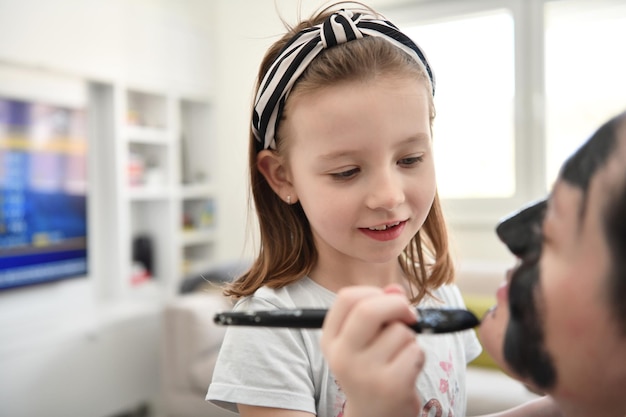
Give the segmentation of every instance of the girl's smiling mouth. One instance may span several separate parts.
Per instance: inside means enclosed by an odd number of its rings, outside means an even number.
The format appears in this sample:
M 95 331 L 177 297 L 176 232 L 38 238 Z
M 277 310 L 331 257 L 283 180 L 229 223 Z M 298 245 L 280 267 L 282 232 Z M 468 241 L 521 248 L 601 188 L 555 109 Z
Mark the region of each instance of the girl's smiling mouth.
M 395 239 L 400 236 L 407 222 L 406 220 L 402 221 L 397 221 L 377 226 L 362 228 L 358 229 L 362 232 L 367 236 L 379 241 L 387 241 Z

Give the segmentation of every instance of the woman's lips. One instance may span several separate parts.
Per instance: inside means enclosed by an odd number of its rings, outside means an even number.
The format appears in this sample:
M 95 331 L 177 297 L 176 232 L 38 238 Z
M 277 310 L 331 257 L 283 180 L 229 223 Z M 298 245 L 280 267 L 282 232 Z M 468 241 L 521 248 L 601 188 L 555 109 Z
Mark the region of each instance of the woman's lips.
M 506 279 L 499 286 L 496 291 L 496 298 L 499 304 L 508 303 L 508 298 L 509 288 L 513 273 L 515 269 L 513 268 L 506 271 Z
M 508 281 L 505 281 L 501 283 L 501 285 L 497 288 L 496 293 L 496 297 L 498 304 L 498 305 L 506 303 L 508 300 L 508 293 L 509 285 Z
M 512 268 L 506 271 L 505 279 L 499 286 L 496 290 L 496 304 L 487 311 L 484 316 L 485 318 L 491 316 L 495 317 L 496 311 L 500 306 L 508 304 L 508 296 L 511 279 L 513 273 L 516 268 Z

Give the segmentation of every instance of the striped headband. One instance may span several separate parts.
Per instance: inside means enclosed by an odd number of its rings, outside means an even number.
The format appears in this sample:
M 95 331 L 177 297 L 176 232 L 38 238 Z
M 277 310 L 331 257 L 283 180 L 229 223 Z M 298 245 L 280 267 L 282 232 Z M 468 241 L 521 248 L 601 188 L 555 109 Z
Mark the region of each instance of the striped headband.
M 255 98 L 252 125 L 254 136 L 258 142 L 257 151 L 264 149 L 276 149 L 275 134 L 286 99 L 294 84 L 307 67 L 322 50 L 347 42 L 369 36 L 380 37 L 404 51 L 422 66 L 429 76 L 433 95 L 435 90 L 435 80 L 429 64 L 422 50 L 408 37 L 389 21 L 378 19 L 368 15 L 342 10 L 332 14 L 321 24 L 305 29 L 294 36 L 281 51 L 263 78 Z

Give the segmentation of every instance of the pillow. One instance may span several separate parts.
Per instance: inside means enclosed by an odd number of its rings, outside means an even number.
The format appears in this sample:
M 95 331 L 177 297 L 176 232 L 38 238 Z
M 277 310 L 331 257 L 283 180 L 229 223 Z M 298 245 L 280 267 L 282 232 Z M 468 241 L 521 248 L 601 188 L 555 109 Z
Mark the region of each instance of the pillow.
M 489 309 L 496 304 L 496 300 L 494 296 L 477 295 L 469 294 L 464 294 L 463 297 L 467 309 L 473 313 L 480 319 L 484 316 Z M 501 369 L 492 358 L 488 355 L 484 349 L 483 350 L 480 355 L 468 364 L 471 366 L 477 366 L 501 370 Z M 475 331 L 478 337 L 478 332 Z

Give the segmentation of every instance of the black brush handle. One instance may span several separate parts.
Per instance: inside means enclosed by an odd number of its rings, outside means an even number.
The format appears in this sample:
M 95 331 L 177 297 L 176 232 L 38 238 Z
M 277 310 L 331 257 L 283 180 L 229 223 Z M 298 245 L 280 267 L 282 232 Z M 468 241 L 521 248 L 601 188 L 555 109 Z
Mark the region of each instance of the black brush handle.
M 322 327 L 327 311 L 326 309 L 279 309 L 275 310 L 253 311 L 222 312 L 214 315 L 214 323 L 221 325 L 252 326 L 270 327 L 293 328 L 318 329 Z M 409 325 L 416 333 L 431 334 L 448 333 L 466 330 L 477 326 L 481 323 L 476 316 L 468 310 L 457 309 L 417 308 L 419 317 L 417 322 Z

